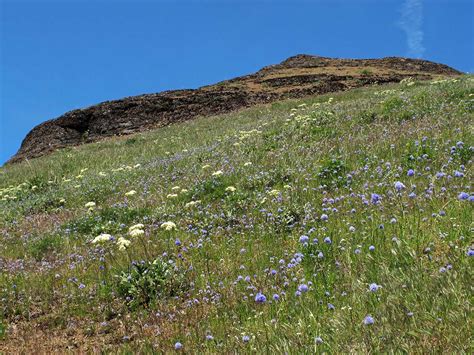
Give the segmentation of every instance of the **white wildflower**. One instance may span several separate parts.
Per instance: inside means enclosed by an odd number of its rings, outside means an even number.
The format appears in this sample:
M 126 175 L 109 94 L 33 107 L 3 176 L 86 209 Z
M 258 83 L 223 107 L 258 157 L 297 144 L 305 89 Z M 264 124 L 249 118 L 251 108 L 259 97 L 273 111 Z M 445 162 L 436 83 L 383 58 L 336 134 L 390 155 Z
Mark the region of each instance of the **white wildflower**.
M 143 229 L 144 227 L 144 225 L 140 223 L 138 224 L 136 224 L 130 227 L 129 228 L 129 232 L 136 229 Z
M 280 193 L 280 191 L 276 189 L 274 189 L 268 192 L 268 194 L 272 196 L 277 197 Z
M 199 204 L 202 202 L 199 200 L 195 200 L 197 201 L 193 201 L 186 203 L 185 207 L 187 208 L 194 207 L 194 206 Z
M 137 237 L 143 235 L 144 235 L 144 231 L 141 229 L 134 229 L 130 231 L 129 230 L 129 235 L 132 237 Z
M 127 249 L 131 243 L 130 240 L 128 240 L 120 236 L 117 242 L 117 243 L 119 250 L 123 251 Z
M 96 244 L 97 243 L 103 243 L 108 241 L 111 240 L 112 236 L 109 234 L 103 233 L 93 239 L 92 243 Z
M 170 231 L 174 229 L 176 229 L 176 224 L 174 222 L 168 221 L 166 222 L 165 222 L 161 224 L 161 228 L 165 229 L 166 231 Z

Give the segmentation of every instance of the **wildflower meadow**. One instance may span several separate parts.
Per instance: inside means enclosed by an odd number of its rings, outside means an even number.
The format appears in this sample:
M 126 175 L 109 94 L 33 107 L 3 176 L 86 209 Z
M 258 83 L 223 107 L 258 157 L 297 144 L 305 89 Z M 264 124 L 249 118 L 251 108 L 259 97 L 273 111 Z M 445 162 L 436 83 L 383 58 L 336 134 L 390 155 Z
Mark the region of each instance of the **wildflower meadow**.
M 0 351 L 79 351 L 185 353 L 364 353 L 369 352 L 472 353 L 472 310 L 474 250 L 473 225 L 474 189 L 472 185 L 474 77 L 465 75 L 455 79 L 431 81 L 407 80 L 399 84 L 384 85 L 264 105 L 217 117 L 201 118 L 152 131 L 59 150 L 51 155 L 0 168 Z

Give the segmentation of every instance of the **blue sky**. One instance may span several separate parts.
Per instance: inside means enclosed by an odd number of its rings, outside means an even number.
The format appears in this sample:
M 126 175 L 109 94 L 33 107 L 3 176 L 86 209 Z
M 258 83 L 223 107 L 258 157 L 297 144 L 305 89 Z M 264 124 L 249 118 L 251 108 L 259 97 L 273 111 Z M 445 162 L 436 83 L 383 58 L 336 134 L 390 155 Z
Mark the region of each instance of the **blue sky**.
M 302 53 L 333 57 L 370 58 L 389 56 L 415 56 L 444 63 L 463 71 L 474 72 L 474 2 L 469 0 L 340 0 L 234 1 L 230 0 L 212 1 L 159 1 L 65 0 L 48 1 L 0 0 L 0 165 L 16 152 L 28 131 L 36 125 L 70 110 L 117 98 L 172 89 L 193 88 L 256 71 L 263 66 L 279 62 L 292 55 Z

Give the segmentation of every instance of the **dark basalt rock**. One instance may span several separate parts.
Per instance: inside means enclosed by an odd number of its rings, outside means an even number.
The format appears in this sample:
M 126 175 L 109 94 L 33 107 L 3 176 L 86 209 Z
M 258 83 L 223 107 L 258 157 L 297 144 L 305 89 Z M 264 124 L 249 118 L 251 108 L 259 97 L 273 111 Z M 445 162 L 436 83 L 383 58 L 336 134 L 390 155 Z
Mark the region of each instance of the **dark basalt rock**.
M 279 64 L 266 67 L 254 74 L 236 78 L 194 90 L 179 90 L 143 95 L 105 102 L 83 109 L 70 111 L 59 117 L 42 123 L 29 132 L 23 141 L 19 150 L 7 163 L 12 163 L 41 156 L 60 148 L 92 142 L 115 135 L 125 135 L 195 118 L 226 113 L 261 103 L 267 103 L 288 98 L 298 98 L 306 96 L 346 90 L 352 88 L 383 83 L 398 82 L 408 77 L 423 80 L 463 74 L 456 70 L 444 65 L 422 60 L 392 57 L 379 59 L 336 59 L 306 55 L 297 55 L 286 60 Z

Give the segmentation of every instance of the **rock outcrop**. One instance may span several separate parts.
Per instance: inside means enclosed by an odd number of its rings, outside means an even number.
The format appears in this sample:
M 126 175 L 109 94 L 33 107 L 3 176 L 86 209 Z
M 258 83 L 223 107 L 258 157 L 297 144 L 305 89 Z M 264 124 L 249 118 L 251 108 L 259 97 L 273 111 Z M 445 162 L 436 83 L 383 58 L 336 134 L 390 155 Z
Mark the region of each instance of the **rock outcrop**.
M 129 97 L 118 100 L 104 102 L 87 108 L 70 111 L 59 117 L 45 122 L 32 129 L 24 139 L 18 152 L 7 163 L 12 163 L 41 156 L 60 148 L 96 141 L 106 137 L 129 134 L 195 118 L 199 116 L 207 116 L 225 113 L 261 103 L 267 103 L 279 100 L 346 90 L 358 87 L 382 83 L 399 82 L 407 77 L 423 80 L 463 74 L 447 66 L 423 60 L 393 57 L 378 59 L 336 59 L 306 55 L 297 55 L 286 60 L 279 64 L 268 66 L 253 74 L 240 77 L 192 90 L 179 90 Z

